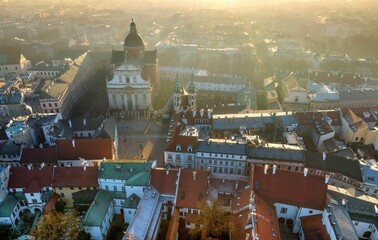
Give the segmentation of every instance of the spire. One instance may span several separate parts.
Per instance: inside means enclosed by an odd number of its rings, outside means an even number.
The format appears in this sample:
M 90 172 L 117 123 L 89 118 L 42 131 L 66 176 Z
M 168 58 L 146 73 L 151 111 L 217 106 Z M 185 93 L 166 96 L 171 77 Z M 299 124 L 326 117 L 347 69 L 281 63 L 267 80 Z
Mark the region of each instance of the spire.
M 177 73 L 176 78 L 174 90 L 175 93 L 182 93 L 181 83 L 179 78 Z
M 132 22 L 130 24 L 130 33 L 137 33 L 136 25 L 133 20 L 132 18 Z
M 188 92 L 191 93 L 196 93 L 197 90 L 196 89 L 194 81 L 194 74 L 192 74 L 192 77 L 189 85 Z

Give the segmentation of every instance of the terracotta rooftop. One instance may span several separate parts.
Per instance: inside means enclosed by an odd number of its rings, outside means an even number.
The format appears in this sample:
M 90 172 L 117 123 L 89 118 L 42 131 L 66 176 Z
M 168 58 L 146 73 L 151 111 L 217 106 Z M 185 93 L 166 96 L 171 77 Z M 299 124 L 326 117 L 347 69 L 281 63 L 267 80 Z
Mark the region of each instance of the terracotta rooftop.
M 277 169 L 274 175 L 271 168 L 268 169 L 267 174 L 264 174 L 264 167 L 260 166 L 256 166 L 252 168 L 251 185 L 254 192 L 270 205 L 275 203 L 279 203 L 302 207 L 319 210 L 323 210 L 325 202 L 327 186 L 325 183 L 324 176 L 321 176 L 309 174 L 305 177 L 303 173 Z
M 320 214 L 316 215 L 301 217 L 301 224 L 304 234 L 305 239 L 308 240 L 330 240 L 330 238 L 325 227 L 322 222 L 322 216 L 323 215 Z
M 179 170 L 177 169 L 169 169 L 157 168 L 155 169 L 151 169 L 151 178 L 150 183 L 158 190 L 160 194 L 175 195 L 176 191 L 176 182 L 178 179 Z
M 103 159 L 104 157 L 107 159 L 113 159 L 113 147 L 111 139 L 74 139 L 70 140 L 57 140 L 57 160 L 79 160 L 79 158 L 83 158 L 88 160 L 97 159 Z
M 46 163 L 50 163 L 55 164 L 57 161 L 57 152 L 56 147 L 50 147 L 48 148 L 23 148 L 22 150 L 20 162 L 22 164 L 27 164 L 31 163 L 33 164 L 38 163 L 38 164 L 43 162 Z
M 253 212 L 249 208 L 250 199 L 251 193 L 251 189 L 247 188 L 239 197 L 234 198 L 232 202 L 233 220 L 234 228 L 231 235 L 233 240 L 246 239 L 252 239 L 252 232 L 251 228 L 247 229 L 246 230 L 246 226 L 251 224 L 254 225 L 255 232 L 260 239 L 266 239 L 279 240 L 280 236 L 276 212 L 275 208 L 272 204 L 271 206 L 266 202 L 259 196 L 255 194 L 254 201 L 255 210 L 253 213 L 253 218 L 257 220 L 253 221 L 249 218 L 249 214 Z M 247 234 L 249 234 L 249 238 L 246 238 Z
M 99 170 L 98 167 L 86 167 L 85 171 L 83 167 L 56 167 L 55 169 L 53 183 L 53 187 L 98 187 L 98 183 L 97 178 Z
M 183 208 L 200 209 L 202 201 L 206 200 L 207 196 L 208 182 L 209 171 L 204 170 L 200 170 L 182 169 L 180 175 L 178 191 L 176 198 L 176 207 Z
M 35 167 L 30 169 L 30 171 L 28 167 L 11 167 L 11 174 L 9 182 L 8 188 L 23 188 L 25 193 L 29 193 L 40 192 L 42 187 L 51 187 L 52 183 L 53 171 L 53 167 L 46 166 L 42 168 Z
M 344 108 L 346 109 L 342 109 L 342 115 L 344 119 L 348 122 L 349 126 L 354 132 L 358 131 L 358 129 L 362 128 L 366 128 L 369 126 L 359 117 L 349 108 Z

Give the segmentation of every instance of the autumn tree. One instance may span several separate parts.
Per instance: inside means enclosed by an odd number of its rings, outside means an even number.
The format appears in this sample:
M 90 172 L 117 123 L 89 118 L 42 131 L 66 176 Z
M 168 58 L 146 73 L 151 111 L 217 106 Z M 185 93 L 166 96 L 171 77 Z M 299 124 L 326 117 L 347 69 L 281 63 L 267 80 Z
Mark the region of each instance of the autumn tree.
M 71 239 L 80 239 L 82 235 L 83 228 L 81 220 L 79 219 L 76 211 L 74 210 L 64 213 L 53 210 L 50 214 L 44 215 L 38 224 L 32 232 L 31 235 L 38 239 L 48 239 L 52 240 Z
M 197 238 L 199 234 L 203 236 L 220 239 L 229 239 L 229 233 L 232 228 L 231 213 L 228 211 L 226 211 L 218 199 L 210 204 L 204 204 L 203 209 L 203 213 L 197 219 L 195 224 L 195 228 L 190 230 L 189 232 L 193 240 Z M 201 230 L 201 224 L 204 227 Z

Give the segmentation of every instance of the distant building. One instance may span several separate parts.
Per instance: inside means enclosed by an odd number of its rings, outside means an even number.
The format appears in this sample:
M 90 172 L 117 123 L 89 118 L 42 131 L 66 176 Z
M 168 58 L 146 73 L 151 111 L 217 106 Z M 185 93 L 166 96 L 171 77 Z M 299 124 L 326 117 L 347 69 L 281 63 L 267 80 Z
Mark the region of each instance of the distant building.
M 22 54 L 18 53 L 0 53 L 0 77 L 3 77 L 11 73 L 21 74 L 22 73 L 26 73 L 26 71 L 31 65 L 30 61 L 27 60 Z
M 157 89 L 159 76 L 158 71 L 158 61 L 156 55 L 156 51 L 146 51 L 143 40 L 137 32 L 136 25 L 133 21 L 130 25 L 130 31 L 125 40 L 124 45 L 124 51 L 113 51 L 111 61 L 112 66 L 113 78 L 108 80 L 107 85 L 109 104 L 110 109 L 121 111 L 122 110 L 134 111 L 139 110 L 152 110 L 152 102 L 151 104 L 153 94 Z

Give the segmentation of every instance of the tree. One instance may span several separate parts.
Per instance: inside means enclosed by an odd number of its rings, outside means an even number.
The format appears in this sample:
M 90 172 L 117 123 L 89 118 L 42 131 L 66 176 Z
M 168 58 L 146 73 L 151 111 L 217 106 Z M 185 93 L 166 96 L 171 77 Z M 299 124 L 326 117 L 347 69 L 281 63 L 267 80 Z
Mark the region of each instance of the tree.
M 203 215 L 197 218 L 195 225 L 195 228 L 190 230 L 190 234 L 192 238 L 196 239 L 201 232 L 207 237 L 222 239 L 229 239 L 229 233 L 232 228 L 231 213 L 222 209 L 222 205 L 220 201 L 216 200 L 210 205 L 205 204 L 203 208 Z M 203 229 L 201 231 L 200 226 L 203 225 Z
M 32 232 L 31 235 L 38 239 L 49 239 L 53 240 L 70 239 L 79 239 L 79 235 L 80 235 L 83 228 L 81 220 L 79 219 L 76 211 L 72 210 L 66 213 L 63 213 L 53 210 L 50 214 L 44 215 L 38 224 Z
M 221 239 L 227 239 L 231 228 L 232 228 L 231 213 L 227 211 L 221 210 L 222 206 L 220 201 L 217 200 L 213 202 L 211 206 L 207 206 L 206 208 L 204 217 L 207 235 L 209 237 L 211 237 Z

